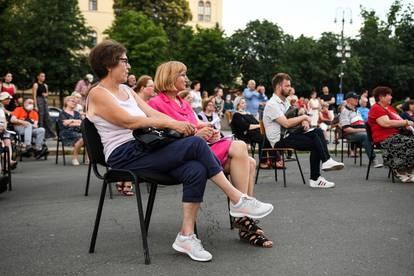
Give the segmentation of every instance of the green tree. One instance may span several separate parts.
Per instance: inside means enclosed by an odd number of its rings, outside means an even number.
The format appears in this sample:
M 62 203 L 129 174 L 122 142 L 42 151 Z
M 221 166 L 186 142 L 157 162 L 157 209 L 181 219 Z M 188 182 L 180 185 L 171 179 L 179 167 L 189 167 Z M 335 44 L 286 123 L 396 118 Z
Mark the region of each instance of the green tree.
M 144 14 L 132 10 L 130 11 L 126 11 L 117 16 L 111 27 L 105 32 L 111 38 L 123 44 L 128 49 L 128 55 L 132 69 L 132 73 L 139 75 L 146 74 L 153 75 L 158 65 L 166 59 L 166 54 L 168 43 L 168 38 L 162 27 L 156 24 Z
M 125 11 L 132 10 L 143 13 L 157 24 L 162 25 L 165 31 L 166 31 L 171 42 L 175 41 L 177 33 L 188 21 L 192 19 L 192 14 L 187 0 L 114 0 L 114 9 L 117 16 L 122 15 Z
M 283 43 L 286 38 L 281 28 L 277 25 L 266 20 L 261 21 L 256 20 L 248 23 L 244 30 L 238 30 L 230 37 L 230 46 L 233 50 L 235 55 L 233 66 L 242 74 L 242 78 L 245 83 L 250 79 L 254 79 L 256 83 L 265 85 L 269 88 L 271 80 L 274 74 L 281 70 L 281 57 L 283 53 Z
M 215 28 L 207 29 L 198 29 L 191 37 L 187 29 L 187 33 L 181 33 L 183 41 L 186 45 L 184 49 L 181 53 L 178 59 L 183 61 L 188 67 L 188 72 L 190 79 L 198 79 L 202 84 L 204 89 L 210 92 L 219 84 L 227 85 L 231 85 L 234 78 L 234 67 L 230 64 L 234 59 L 233 53 L 230 47 L 228 38 L 225 37 L 223 32 L 216 26 Z
M 83 75 L 88 68 L 84 52 L 91 44 L 90 29 L 85 26 L 85 21 L 80 11 L 76 0 L 68 0 L 64 1 L 56 0 L 38 0 L 34 1 L 24 0 L 20 1 L 10 1 L 7 10 L 7 19 L 4 18 L 7 28 L 2 29 L 2 38 L 0 44 L 0 60 L 2 60 L 2 67 L 14 73 L 14 81 L 20 87 L 30 87 L 38 71 L 44 71 L 51 91 L 59 91 L 62 96 L 64 91 L 71 91 L 79 78 Z

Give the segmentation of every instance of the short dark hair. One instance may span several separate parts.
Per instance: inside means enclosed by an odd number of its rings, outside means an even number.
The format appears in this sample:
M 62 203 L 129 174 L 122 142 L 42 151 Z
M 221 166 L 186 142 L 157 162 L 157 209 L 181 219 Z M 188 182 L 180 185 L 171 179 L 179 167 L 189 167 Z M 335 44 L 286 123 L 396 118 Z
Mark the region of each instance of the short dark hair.
M 190 88 L 193 89 L 194 89 L 194 87 L 198 84 L 200 84 L 200 81 L 196 80 L 193 80 L 190 85 Z
M 373 91 L 373 95 L 375 99 L 376 103 L 377 101 L 378 103 L 380 95 L 381 96 L 392 95 L 392 89 L 388 87 L 384 86 L 377 86 Z
M 284 81 L 282 80 L 287 80 L 291 81 L 291 77 L 287 74 L 285 73 L 277 73 L 272 79 L 272 89 L 275 90 L 277 85 L 281 84 Z
M 409 109 L 410 105 L 414 105 L 414 101 L 412 100 L 410 100 L 402 104 L 401 109 L 405 112 L 409 111 Z
M 100 43 L 95 46 L 91 51 L 89 55 L 89 63 L 92 69 L 100 80 L 108 75 L 108 68 L 112 68 L 118 65 L 120 57 L 126 52 L 126 48 L 116 41 L 107 39 Z

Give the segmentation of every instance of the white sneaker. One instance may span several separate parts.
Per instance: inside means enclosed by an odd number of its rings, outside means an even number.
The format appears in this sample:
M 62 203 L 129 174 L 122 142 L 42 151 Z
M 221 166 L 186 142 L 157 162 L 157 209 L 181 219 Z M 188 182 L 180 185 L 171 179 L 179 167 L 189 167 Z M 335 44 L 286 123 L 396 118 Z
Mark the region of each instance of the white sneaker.
M 323 163 L 322 164 L 322 170 L 326 171 L 339 170 L 343 169 L 344 168 L 344 164 L 340 162 L 338 162 L 330 158 L 330 159 Z
M 398 174 L 396 175 L 399 180 L 403 183 L 407 183 L 411 182 L 412 178 L 410 175 L 406 174 Z
M 189 236 L 184 236 L 179 233 L 178 234 L 172 246 L 176 251 L 187 254 L 190 258 L 196 261 L 205 262 L 209 261 L 212 259 L 212 255 L 202 247 L 201 241 L 197 238 L 195 234 L 193 234 Z
M 330 182 L 326 180 L 326 179 L 321 176 L 316 180 L 317 181 L 310 179 L 310 184 L 309 184 L 311 188 L 331 188 L 335 187 L 335 183 L 334 182 Z
M 273 209 L 273 205 L 268 203 L 264 203 L 252 197 L 245 195 L 243 195 L 238 203 L 234 205 L 231 202 L 230 207 L 230 215 L 234 217 L 244 217 L 246 216 L 252 218 L 262 218 L 266 216 L 271 213 Z
M 382 163 L 381 164 L 377 158 L 376 158 L 372 160 L 372 165 L 373 163 L 374 168 L 380 168 L 384 166 Z
M 79 166 L 80 164 L 78 160 L 79 159 L 72 159 L 72 165 L 75 166 Z

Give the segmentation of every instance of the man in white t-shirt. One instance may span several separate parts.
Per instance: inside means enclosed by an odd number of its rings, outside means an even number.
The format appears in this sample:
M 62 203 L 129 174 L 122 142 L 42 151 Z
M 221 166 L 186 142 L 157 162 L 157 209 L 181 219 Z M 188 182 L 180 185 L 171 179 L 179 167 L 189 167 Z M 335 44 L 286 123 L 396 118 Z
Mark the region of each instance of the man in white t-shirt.
M 190 88 L 191 88 L 190 92 L 192 96 L 192 99 L 191 106 L 196 114 L 200 113 L 202 110 L 202 100 L 200 91 L 201 85 L 199 81 L 195 80 L 191 82 Z
M 328 181 L 320 175 L 320 164 L 322 161 L 322 170 L 326 171 L 333 170 L 338 170 L 344 167 L 343 163 L 337 162 L 330 157 L 326 142 L 322 130 L 318 128 L 310 129 L 310 116 L 303 115 L 287 119 L 285 115 L 287 108 L 286 98 L 289 94 L 291 87 L 291 79 L 289 75 L 284 73 L 277 73 L 272 80 L 272 86 L 274 93 L 272 97 L 267 103 L 264 112 L 263 121 L 266 132 L 266 136 L 272 147 L 293 148 L 299 150 L 303 150 L 310 151 L 310 187 L 315 188 L 333 188 L 336 184 Z M 303 130 L 294 132 L 289 134 L 287 130 L 298 126 L 302 126 Z

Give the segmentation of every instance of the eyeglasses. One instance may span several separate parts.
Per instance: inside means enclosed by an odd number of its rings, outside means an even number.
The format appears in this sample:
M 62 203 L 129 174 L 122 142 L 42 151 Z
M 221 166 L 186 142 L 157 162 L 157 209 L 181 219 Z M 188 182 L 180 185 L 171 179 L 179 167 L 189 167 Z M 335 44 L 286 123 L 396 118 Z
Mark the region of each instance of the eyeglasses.
M 119 58 L 119 60 L 125 64 L 125 65 L 129 65 L 128 58 Z

